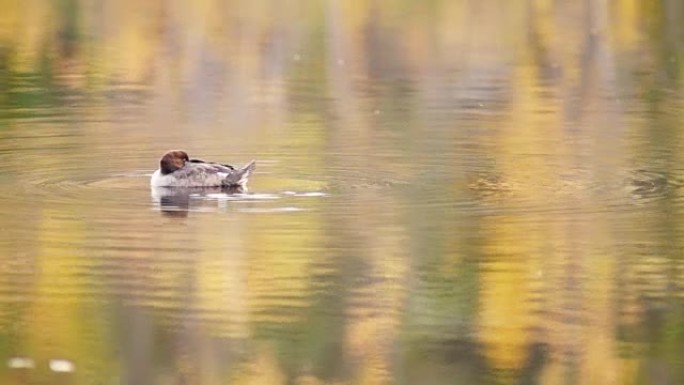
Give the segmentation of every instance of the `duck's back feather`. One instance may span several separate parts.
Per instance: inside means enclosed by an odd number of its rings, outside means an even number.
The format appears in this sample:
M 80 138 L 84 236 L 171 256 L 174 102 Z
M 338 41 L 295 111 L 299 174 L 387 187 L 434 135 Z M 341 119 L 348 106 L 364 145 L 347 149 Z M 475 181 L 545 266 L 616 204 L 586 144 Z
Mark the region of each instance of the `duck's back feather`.
M 185 166 L 169 174 L 164 175 L 158 170 L 153 175 L 151 181 L 151 186 L 190 187 L 234 186 L 241 186 L 246 184 L 248 178 L 255 166 L 255 162 L 253 161 L 243 168 L 235 170 L 232 166 L 215 163 L 211 163 L 195 160 L 185 163 Z

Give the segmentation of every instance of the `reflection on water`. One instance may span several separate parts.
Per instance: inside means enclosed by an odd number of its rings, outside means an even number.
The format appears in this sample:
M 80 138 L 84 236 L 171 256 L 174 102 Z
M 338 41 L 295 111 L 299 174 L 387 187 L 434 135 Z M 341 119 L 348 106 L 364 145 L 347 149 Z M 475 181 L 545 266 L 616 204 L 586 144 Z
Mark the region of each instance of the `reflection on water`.
M 328 2 L 82 2 L 7 2 L 0 17 L 0 383 L 258 384 L 454 384 L 582 384 L 683 383 L 682 221 L 684 199 L 682 157 L 682 6 L 677 2 L 528 1 Z M 172 147 L 237 164 L 255 158 L 260 168 L 250 179 L 250 191 L 149 189 L 149 177 L 162 154 Z
M 262 212 L 267 213 L 300 211 L 304 209 L 293 206 L 283 206 L 281 199 L 288 197 L 323 197 L 327 195 L 322 192 L 303 192 L 285 191 L 280 194 L 248 193 L 247 187 L 237 186 L 229 186 L 225 187 L 197 187 L 193 188 L 173 187 L 151 187 L 151 198 L 159 210 L 167 215 L 185 217 L 189 211 L 205 211 L 226 210 L 229 204 L 236 206 L 239 202 L 248 203 L 264 202 L 257 207 L 253 204 L 248 207 L 239 208 L 238 211 Z M 271 204 L 267 206 L 265 202 L 279 203 L 275 205 Z M 292 200 L 285 200 L 286 204 Z
M 195 202 L 199 201 L 203 198 L 211 197 L 220 202 L 234 198 L 238 198 L 245 197 L 244 193 L 246 189 L 241 186 L 233 186 L 229 187 L 199 187 L 195 188 L 179 187 L 175 188 L 167 187 L 151 187 L 151 195 L 154 202 L 162 212 L 169 214 L 177 213 L 182 215 L 187 213 L 191 208 L 190 203 L 192 198 Z

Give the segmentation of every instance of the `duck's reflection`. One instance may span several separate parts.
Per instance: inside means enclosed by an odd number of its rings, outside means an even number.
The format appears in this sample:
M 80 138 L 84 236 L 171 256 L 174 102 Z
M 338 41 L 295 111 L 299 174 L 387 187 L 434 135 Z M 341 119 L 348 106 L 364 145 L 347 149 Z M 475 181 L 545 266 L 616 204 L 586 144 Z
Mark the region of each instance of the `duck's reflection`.
M 151 196 L 153 201 L 158 207 L 163 214 L 176 217 L 186 217 L 188 212 L 203 206 L 202 202 L 206 202 L 205 197 L 217 195 L 217 198 L 246 193 L 247 188 L 239 186 L 233 186 L 229 187 L 151 187 Z

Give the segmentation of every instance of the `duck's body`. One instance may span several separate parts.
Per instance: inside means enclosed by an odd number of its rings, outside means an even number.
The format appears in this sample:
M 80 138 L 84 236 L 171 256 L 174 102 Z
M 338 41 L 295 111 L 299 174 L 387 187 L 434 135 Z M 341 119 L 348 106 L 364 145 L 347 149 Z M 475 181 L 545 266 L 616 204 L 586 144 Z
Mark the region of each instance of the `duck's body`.
M 188 155 L 185 151 L 176 150 L 167 152 L 160 160 L 160 168 L 153 173 L 150 183 L 152 187 L 224 187 L 245 186 L 249 177 L 255 168 L 255 161 L 252 161 L 242 168 L 236 168 L 230 165 L 207 162 L 195 159 L 189 159 Z

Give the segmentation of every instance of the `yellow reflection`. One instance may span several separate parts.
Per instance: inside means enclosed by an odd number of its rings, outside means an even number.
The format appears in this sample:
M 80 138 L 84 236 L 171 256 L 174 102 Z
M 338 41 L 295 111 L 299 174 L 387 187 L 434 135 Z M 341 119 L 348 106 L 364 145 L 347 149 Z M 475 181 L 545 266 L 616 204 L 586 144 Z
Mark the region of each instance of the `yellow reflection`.
M 644 2 L 639 0 L 620 0 L 611 3 L 612 16 L 620 22 L 612 23 L 612 33 L 616 41 L 620 48 L 625 50 L 634 49 L 643 37 L 642 33 L 644 29 Z
M 353 383 L 375 385 L 392 383 L 393 379 L 392 371 L 395 341 L 401 324 L 406 291 L 406 284 L 410 271 L 408 266 L 410 259 L 406 251 L 409 238 L 405 228 L 394 224 L 400 222 L 401 214 L 391 209 L 397 202 L 392 201 L 392 196 L 386 196 L 384 200 L 378 199 L 377 192 L 365 191 L 358 194 L 357 200 L 362 203 L 372 199 L 380 203 L 371 208 L 364 204 L 352 205 L 347 209 L 354 214 L 350 216 L 353 220 L 339 223 L 338 231 L 356 233 L 359 226 L 366 228 L 374 228 L 372 235 L 362 236 L 356 246 L 365 266 L 362 273 L 363 277 L 372 282 L 359 289 L 350 288 L 352 298 L 358 298 L 359 306 L 350 306 L 346 314 L 347 322 L 344 341 L 346 360 L 355 366 Z
M 485 223 L 483 227 L 487 232 L 490 244 L 485 248 L 485 258 L 488 262 L 481 274 L 482 291 L 480 293 L 479 338 L 486 348 L 485 352 L 492 366 L 498 369 L 520 369 L 527 357 L 527 351 L 534 337 L 531 333 L 533 327 L 539 320 L 535 313 L 536 308 L 534 304 L 535 288 L 539 287 L 538 281 L 539 259 L 543 257 L 536 250 L 542 239 L 531 235 L 529 231 L 514 222 L 507 224 L 499 217 L 497 220 Z
M 232 223 L 231 227 L 224 225 L 225 233 L 234 237 L 231 248 L 223 250 L 208 250 L 198 257 L 197 270 L 197 299 L 195 303 L 202 316 L 202 323 L 210 334 L 224 337 L 241 338 L 247 338 L 249 334 L 248 323 L 248 314 L 246 269 L 247 253 L 248 247 L 245 240 L 247 236 L 242 223 Z M 207 231 L 198 233 L 203 244 L 216 244 L 217 240 L 204 234 L 215 236 L 216 232 Z M 223 236 L 224 232 L 218 233 Z
M 249 232 L 248 256 L 246 278 L 246 285 L 250 318 L 252 322 L 288 323 L 301 320 L 302 312 L 293 310 L 307 306 L 310 290 L 312 269 L 325 256 L 318 252 L 323 237 L 321 231 L 324 227 L 318 223 L 319 217 L 312 215 L 302 216 L 295 221 L 291 219 L 287 228 L 281 228 L 282 222 L 274 221 L 272 216 L 265 215 L 251 219 L 249 227 L 257 230 Z M 277 309 L 285 309 L 288 311 L 277 311 Z M 298 233 L 302 236 L 292 236 Z
M 104 323 L 97 303 L 86 303 L 86 297 L 92 296 L 92 283 L 88 281 L 86 270 L 89 266 L 88 258 L 79 253 L 78 245 L 83 245 L 86 228 L 79 221 L 58 219 L 64 216 L 63 212 L 46 209 L 43 213 L 39 242 L 40 248 L 36 263 L 38 268 L 35 279 L 32 283 L 32 299 L 26 312 L 21 327 L 25 345 L 15 347 L 36 361 L 38 366 L 47 368 L 48 362 L 54 371 L 67 365 L 78 378 L 83 378 L 91 371 L 96 371 L 103 376 L 112 375 L 115 369 L 114 360 L 107 354 L 108 340 Z M 65 248 L 64 245 L 72 245 L 73 249 Z M 50 376 L 54 375 L 42 371 L 43 375 Z
M 8 49 L 16 56 L 9 62 L 16 71 L 34 71 L 38 62 L 43 57 L 43 50 L 49 49 L 51 54 L 55 52 L 52 50 L 54 33 L 58 26 L 55 20 L 59 19 L 55 13 L 56 9 L 54 2 L 42 0 L 17 1 L 13 0 L 0 0 L 0 41 L 0 47 Z

